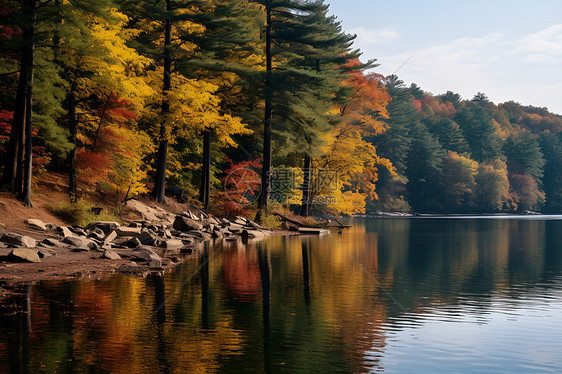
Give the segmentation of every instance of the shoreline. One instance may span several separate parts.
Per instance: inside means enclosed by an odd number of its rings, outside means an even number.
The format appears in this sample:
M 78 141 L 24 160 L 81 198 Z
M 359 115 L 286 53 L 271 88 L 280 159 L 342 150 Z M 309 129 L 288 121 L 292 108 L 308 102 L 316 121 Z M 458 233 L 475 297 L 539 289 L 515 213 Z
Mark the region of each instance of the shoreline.
M 221 246 L 226 243 L 241 242 L 248 240 L 261 240 L 271 236 L 288 236 L 299 235 L 299 231 L 279 230 L 271 230 L 243 217 L 236 217 L 232 220 L 220 219 L 203 213 L 195 214 L 188 210 L 177 214 L 133 200 L 128 207 L 134 212 L 135 219 L 124 221 L 123 226 L 117 222 L 101 221 L 91 223 L 86 227 L 57 225 L 43 222 L 37 219 L 27 219 L 25 228 L 0 224 L 0 300 L 24 284 L 54 280 L 91 279 L 103 279 L 119 274 L 141 277 L 152 275 L 163 275 L 199 252 L 208 242 L 210 246 Z

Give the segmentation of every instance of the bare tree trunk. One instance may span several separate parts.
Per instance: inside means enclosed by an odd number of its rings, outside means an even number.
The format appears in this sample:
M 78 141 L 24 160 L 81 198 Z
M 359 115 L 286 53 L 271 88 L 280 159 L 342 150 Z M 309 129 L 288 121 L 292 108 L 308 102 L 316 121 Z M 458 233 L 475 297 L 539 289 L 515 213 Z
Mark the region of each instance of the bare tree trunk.
M 154 199 L 158 202 L 165 202 L 165 182 L 167 163 L 167 154 L 168 142 L 166 130 L 164 124 L 161 124 L 160 138 L 159 148 L 157 158 L 157 166 L 155 182 L 153 193 Z M 167 17 L 165 27 L 164 56 L 164 71 L 163 86 L 164 98 L 162 104 L 162 114 L 164 118 L 169 112 L 169 103 L 166 97 L 167 92 L 170 90 L 171 82 L 171 34 L 172 22 L 168 15 Z M 166 0 L 166 10 L 171 12 L 171 0 Z
M 26 101 L 26 113 L 25 136 L 25 149 L 24 170 L 24 174 L 22 198 L 23 203 L 27 207 L 32 207 L 33 205 L 31 198 L 32 193 L 31 189 L 32 183 L 32 165 L 33 155 L 32 112 L 32 96 L 33 74 L 33 68 L 30 74 L 30 84 L 28 87 Z
M 310 181 L 311 157 L 306 153 L 304 157 L 303 176 L 303 180 L 302 191 L 303 189 L 301 208 L 300 215 L 304 217 L 308 217 L 309 213 L 310 199 Z
M 272 72 L 271 33 L 271 7 L 269 1 L 266 4 L 266 30 L 265 34 L 266 40 L 266 67 L 265 102 L 264 130 L 263 157 L 261 188 L 260 197 L 258 201 L 258 208 L 261 212 L 262 209 L 267 210 L 267 206 L 269 194 L 271 167 L 271 139 L 272 105 L 272 98 L 273 94 L 272 89 L 272 81 L 271 76 Z
M 35 39 L 34 37 L 35 27 L 36 0 L 29 0 L 28 4 L 30 19 L 29 40 L 27 48 L 27 59 L 30 61 L 27 76 L 27 83 L 25 107 L 25 149 L 24 172 L 22 196 L 21 197 L 26 207 L 32 207 L 33 205 L 31 200 L 32 164 L 33 155 L 32 146 L 33 135 L 32 132 L 32 100 L 34 73 L 33 66 L 34 57 Z
M 73 146 L 72 150 L 69 153 L 69 179 L 68 190 L 70 201 L 73 203 L 77 201 L 77 191 L 76 168 L 76 159 L 77 137 L 76 103 L 74 92 L 70 92 L 68 95 L 68 103 L 69 107 L 68 109 L 70 137 L 70 141 Z

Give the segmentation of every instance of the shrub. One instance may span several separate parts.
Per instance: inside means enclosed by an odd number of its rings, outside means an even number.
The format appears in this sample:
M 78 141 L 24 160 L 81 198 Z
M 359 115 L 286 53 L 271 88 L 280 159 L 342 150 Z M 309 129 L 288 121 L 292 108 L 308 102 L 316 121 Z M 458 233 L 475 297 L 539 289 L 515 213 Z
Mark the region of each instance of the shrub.
M 117 218 L 112 214 L 104 212 L 103 209 L 98 215 L 94 210 L 94 204 L 82 200 L 80 200 L 73 204 L 69 202 L 62 203 L 56 206 L 47 205 L 47 208 L 50 212 L 68 224 L 84 226 L 91 222 L 98 221 L 117 221 Z

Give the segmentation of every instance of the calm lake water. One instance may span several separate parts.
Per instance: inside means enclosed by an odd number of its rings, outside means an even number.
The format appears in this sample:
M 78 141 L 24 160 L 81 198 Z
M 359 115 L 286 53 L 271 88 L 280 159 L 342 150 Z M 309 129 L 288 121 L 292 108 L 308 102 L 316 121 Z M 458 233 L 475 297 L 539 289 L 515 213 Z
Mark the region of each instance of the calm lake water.
M 0 307 L 0 372 L 91 373 L 354 373 L 373 372 L 426 373 L 533 373 L 562 371 L 562 220 L 546 219 L 413 218 L 353 220 L 353 229 L 323 237 L 274 237 L 262 242 L 234 243 L 208 248 L 164 277 L 142 279 L 119 276 L 103 281 L 46 282 L 27 287 L 27 293 Z

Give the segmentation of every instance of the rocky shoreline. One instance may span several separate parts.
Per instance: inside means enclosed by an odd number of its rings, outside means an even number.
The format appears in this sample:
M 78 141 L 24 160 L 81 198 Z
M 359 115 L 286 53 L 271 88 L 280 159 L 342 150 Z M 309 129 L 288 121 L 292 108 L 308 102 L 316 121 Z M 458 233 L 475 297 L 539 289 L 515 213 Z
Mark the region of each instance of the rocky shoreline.
M 123 224 L 107 221 L 92 222 L 85 227 L 75 226 L 58 226 L 35 219 L 26 220 L 29 230 L 14 232 L 5 229 L 0 231 L 0 282 L 4 284 L 15 284 L 23 282 L 81 277 L 98 278 L 111 275 L 117 272 L 141 276 L 152 274 L 161 274 L 179 264 L 188 256 L 199 251 L 205 242 L 216 244 L 224 241 L 231 242 L 248 239 L 262 239 L 271 235 L 292 234 L 288 232 L 277 232 L 261 226 L 246 218 L 238 217 L 232 220 L 221 219 L 202 213 L 197 213 L 187 210 L 177 215 L 158 207 L 152 207 L 135 200 L 130 200 L 126 206 L 139 218 L 127 221 Z

